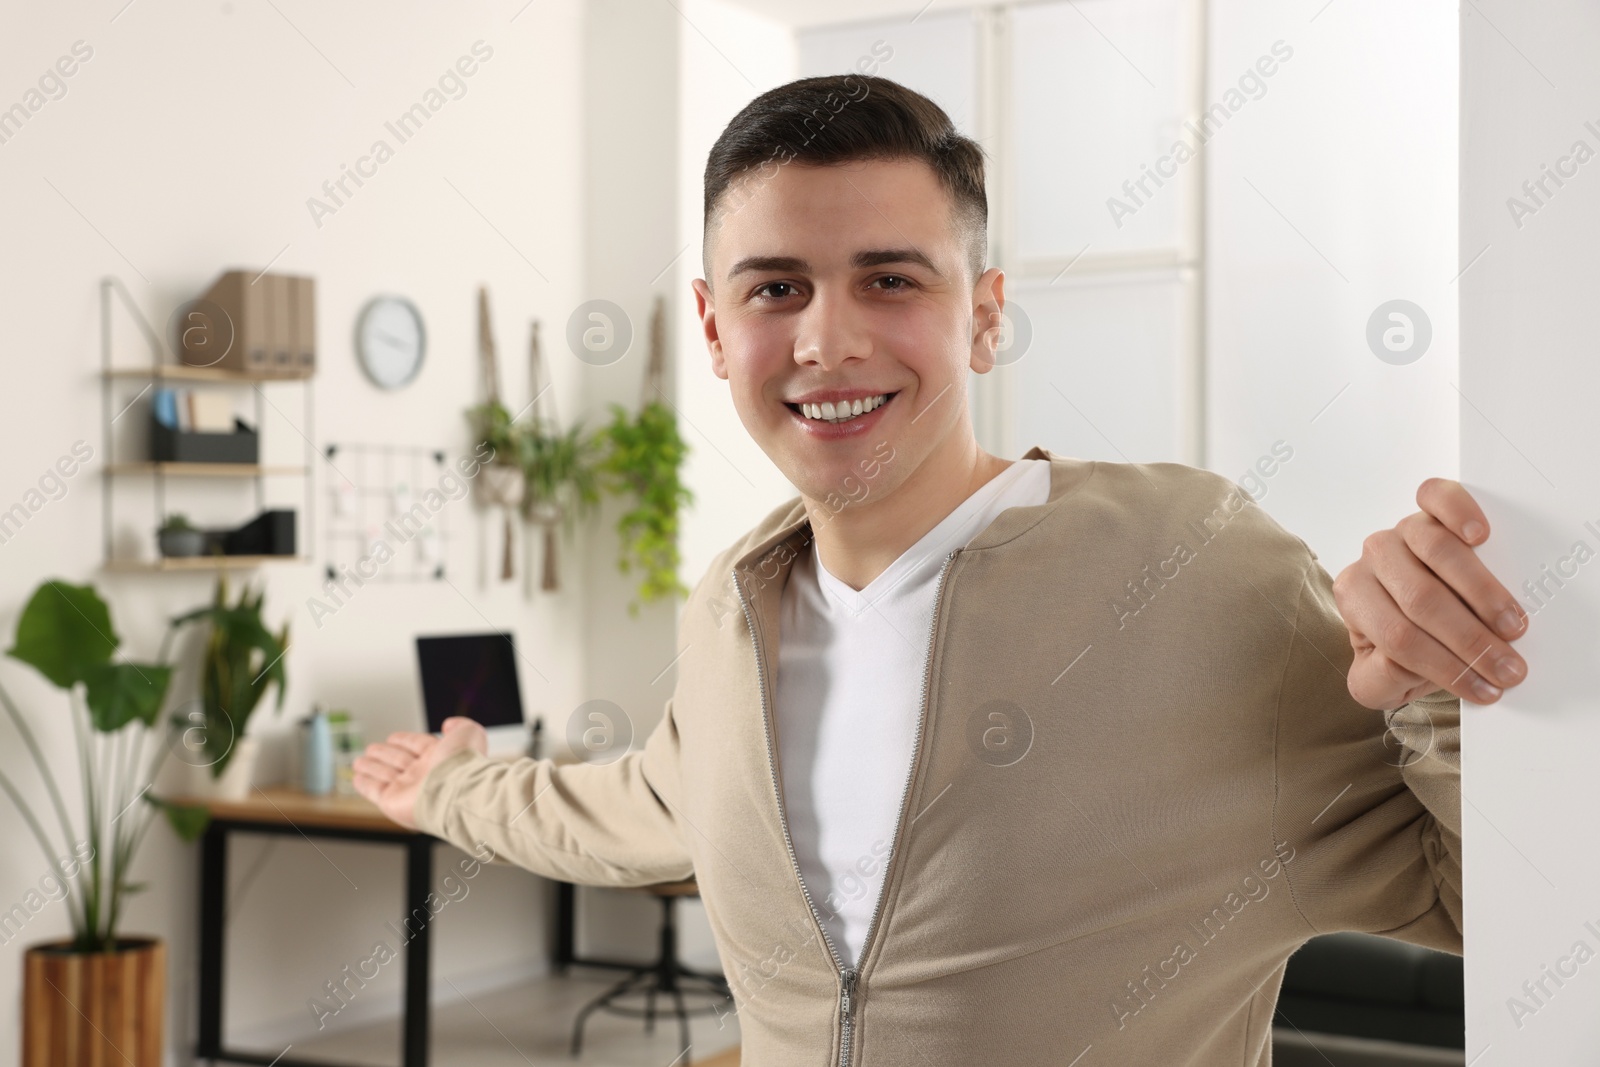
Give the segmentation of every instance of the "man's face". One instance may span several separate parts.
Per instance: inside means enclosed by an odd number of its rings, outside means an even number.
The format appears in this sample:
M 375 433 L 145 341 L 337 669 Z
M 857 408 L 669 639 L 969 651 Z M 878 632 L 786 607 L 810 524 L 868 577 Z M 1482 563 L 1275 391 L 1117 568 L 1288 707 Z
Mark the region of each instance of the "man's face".
M 802 494 L 811 500 L 860 497 L 864 471 L 876 471 L 866 495 L 877 499 L 891 492 L 941 446 L 940 459 L 968 455 L 963 442 L 971 436 L 965 375 L 992 367 L 1003 297 L 999 270 L 970 279 L 966 247 L 953 215 L 952 202 L 931 167 L 918 160 L 874 160 L 819 167 L 793 164 L 753 171 L 726 193 L 710 231 L 708 257 L 714 290 L 699 278 L 693 284 L 715 374 L 728 381 L 736 409 L 748 432 Z M 836 419 L 859 399 L 865 413 L 837 423 L 805 415 L 802 402 L 832 402 Z M 887 396 L 875 410 L 865 414 L 869 398 Z M 892 447 L 894 460 L 875 470 Z

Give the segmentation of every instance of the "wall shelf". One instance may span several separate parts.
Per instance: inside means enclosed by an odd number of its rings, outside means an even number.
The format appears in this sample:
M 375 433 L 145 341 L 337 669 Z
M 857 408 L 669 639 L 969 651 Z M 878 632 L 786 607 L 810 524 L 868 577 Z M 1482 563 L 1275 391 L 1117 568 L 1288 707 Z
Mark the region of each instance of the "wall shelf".
M 212 382 L 226 384 L 246 384 L 266 382 L 295 382 L 308 380 L 311 375 L 259 374 L 208 367 L 189 366 L 180 364 L 159 364 L 154 366 L 105 368 L 102 372 L 106 377 L 113 378 L 176 380 L 196 382 Z
M 120 278 L 110 274 L 101 278 L 102 418 L 102 447 L 105 460 L 102 483 L 103 565 L 108 571 L 183 572 L 252 567 L 279 562 L 311 563 L 310 555 L 211 555 L 190 557 L 116 558 L 113 547 L 115 530 L 113 482 L 117 477 L 140 476 L 150 478 L 157 526 L 166 516 L 166 481 L 169 476 L 193 482 L 200 479 L 253 480 L 257 510 L 265 510 L 265 479 L 269 477 L 296 477 L 304 479 L 304 505 L 296 533 L 296 546 L 308 553 L 313 539 L 314 498 L 312 470 L 315 460 L 311 374 L 265 374 L 164 362 L 165 346 Z M 260 434 L 266 413 L 262 383 L 283 382 L 299 384 L 303 395 L 303 425 L 295 428 L 304 440 L 304 465 L 275 465 L 255 463 L 208 463 L 138 460 L 115 461 L 112 438 L 113 422 L 140 398 L 136 397 L 114 412 L 113 385 L 118 381 L 179 381 L 249 389 L 254 394 L 255 432 Z M 151 348 L 150 363 L 140 366 L 112 366 L 112 326 L 113 292 L 121 300 Z
M 232 568 L 249 569 L 268 563 L 311 563 L 310 557 L 298 555 L 242 555 L 210 555 L 187 557 L 161 557 L 151 560 L 116 559 L 108 561 L 105 566 L 107 570 L 127 572 L 195 571 L 224 570 Z
M 114 474 L 157 474 L 186 477 L 231 477 L 296 476 L 308 474 L 308 468 L 300 466 L 268 465 L 233 463 L 208 463 L 153 461 L 113 463 L 107 466 L 107 471 Z

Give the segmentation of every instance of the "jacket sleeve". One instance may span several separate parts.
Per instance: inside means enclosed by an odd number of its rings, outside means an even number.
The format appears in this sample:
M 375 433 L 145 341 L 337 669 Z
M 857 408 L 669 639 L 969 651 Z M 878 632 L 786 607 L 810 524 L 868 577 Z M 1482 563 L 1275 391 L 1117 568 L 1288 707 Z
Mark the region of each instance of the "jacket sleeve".
M 455 752 L 431 770 L 420 786 L 413 814 L 420 829 L 478 855 L 492 848 L 493 861 L 519 866 L 545 876 L 578 884 L 629 887 L 687 879 L 694 868 L 681 833 L 671 798 L 676 795 L 678 736 L 670 698 L 664 715 L 641 749 L 630 751 L 608 763 L 557 764 L 551 759 L 492 760 L 473 752 Z
M 1459 699 L 1440 689 L 1389 712 L 1367 709 L 1348 694 L 1347 677 L 1355 654 L 1333 596 L 1331 579 L 1312 551 L 1307 561 L 1296 604 L 1282 613 L 1294 619 L 1277 710 L 1275 836 L 1295 851 L 1284 867 L 1297 907 L 1313 932 L 1362 931 L 1463 955 Z

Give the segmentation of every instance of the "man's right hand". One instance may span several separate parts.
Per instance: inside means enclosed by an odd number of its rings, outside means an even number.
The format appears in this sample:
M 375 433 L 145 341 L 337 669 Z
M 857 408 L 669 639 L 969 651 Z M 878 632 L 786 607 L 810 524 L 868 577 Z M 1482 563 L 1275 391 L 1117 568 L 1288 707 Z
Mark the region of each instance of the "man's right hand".
M 373 742 L 353 762 L 353 784 L 359 793 L 378 806 L 385 816 L 408 829 L 416 829 L 414 807 L 421 784 L 431 769 L 458 751 L 471 750 L 483 755 L 487 753 L 487 733 L 479 723 L 466 717 L 449 717 L 442 723 L 442 736 L 406 731 L 391 733 L 385 742 Z

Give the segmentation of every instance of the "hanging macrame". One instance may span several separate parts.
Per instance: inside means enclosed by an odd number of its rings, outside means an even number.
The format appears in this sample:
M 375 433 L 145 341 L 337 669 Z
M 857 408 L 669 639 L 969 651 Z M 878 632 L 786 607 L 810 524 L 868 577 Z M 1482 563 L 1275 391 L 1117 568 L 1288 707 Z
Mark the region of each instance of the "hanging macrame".
M 552 479 L 536 470 L 527 472 L 532 481 L 523 499 L 523 516 L 542 530 L 543 558 L 540 588 L 547 593 L 558 590 L 557 529 L 566 514 L 558 493 L 559 486 L 550 484 Z M 560 439 L 553 390 L 543 383 L 544 375 L 539 338 L 539 322 L 536 318 L 531 324 L 529 364 L 529 380 L 533 425 L 530 441 L 533 445 L 531 460 L 549 462 L 553 457 L 547 444 L 558 444 Z M 550 412 L 548 419 L 543 415 L 547 406 Z M 547 427 L 552 436 L 546 436 Z
M 539 337 L 539 322 L 534 320 L 531 327 L 529 381 L 532 398 L 527 406 L 533 414 L 518 436 L 526 486 L 522 502 L 523 520 L 542 528 L 543 559 L 540 588 L 549 593 L 559 589 L 557 548 L 561 531 L 571 535 L 577 517 L 586 515 L 599 504 L 600 492 L 597 466 L 599 445 L 594 436 L 586 431 L 581 419 L 568 431 L 561 431 L 552 384 L 546 381 Z
M 666 395 L 664 374 L 665 370 L 664 356 L 665 346 L 665 311 L 663 298 L 657 294 L 653 303 L 650 324 L 649 353 L 645 378 L 642 384 L 639 406 L 641 410 Z
M 478 336 L 481 382 L 484 402 L 478 409 L 480 439 L 494 447 L 493 459 L 481 468 L 476 483 L 480 504 L 503 509 L 503 551 L 500 579 L 505 582 L 513 578 L 513 510 L 522 503 L 525 493 L 525 479 L 518 452 L 516 431 L 509 413 L 500 400 L 497 362 L 489 314 L 487 288 L 480 285 L 478 304 Z

